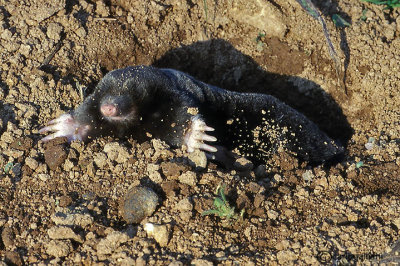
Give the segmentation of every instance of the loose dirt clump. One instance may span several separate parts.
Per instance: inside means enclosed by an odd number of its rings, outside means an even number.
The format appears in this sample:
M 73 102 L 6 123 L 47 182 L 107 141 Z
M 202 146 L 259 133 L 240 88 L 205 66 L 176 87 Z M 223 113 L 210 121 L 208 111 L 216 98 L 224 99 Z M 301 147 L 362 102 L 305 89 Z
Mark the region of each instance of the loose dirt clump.
M 400 123 L 399 87 L 400 11 L 396 9 L 385 11 L 379 6 L 356 0 L 324 1 L 317 5 L 326 21 L 332 39 L 345 67 L 345 89 L 338 79 L 320 25 L 302 9 L 296 1 L 277 0 L 273 1 L 240 0 L 236 1 L 135 1 L 77 1 L 22 1 L 10 0 L 0 3 L 0 263 L 16 264 L 92 264 L 96 263 L 137 265 L 232 264 L 263 265 L 363 263 L 394 260 L 400 225 Z M 203 153 L 189 158 L 181 149 L 173 150 L 159 140 L 140 143 L 133 139 L 101 138 L 85 143 L 56 140 L 44 145 L 38 132 L 47 122 L 77 106 L 107 71 L 140 63 L 182 70 L 205 82 L 230 90 L 271 94 L 305 114 L 331 137 L 346 146 L 346 154 L 336 163 L 313 166 L 300 162 L 290 154 L 276 154 L 266 165 L 256 166 L 242 158 L 235 169 L 227 170 L 211 162 L 205 163 Z M 120 211 L 121 201 L 129 190 L 139 186 L 150 188 L 161 198 L 155 212 L 137 224 L 126 224 Z M 214 215 L 201 216 L 204 211 L 212 209 L 217 187 L 225 186 L 226 199 L 238 215 L 243 210 L 243 217 L 226 221 Z M 329 18 L 337 13 L 351 23 L 350 27 L 337 29 Z

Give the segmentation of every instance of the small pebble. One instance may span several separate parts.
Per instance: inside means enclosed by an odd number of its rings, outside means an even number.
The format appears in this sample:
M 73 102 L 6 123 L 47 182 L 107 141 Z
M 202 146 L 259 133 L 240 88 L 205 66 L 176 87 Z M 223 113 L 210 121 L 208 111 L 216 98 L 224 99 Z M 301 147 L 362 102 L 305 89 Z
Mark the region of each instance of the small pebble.
M 56 23 L 51 23 L 48 25 L 47 32 L 47 36 L 51 39 L 57 42 L 61 39 L 61 34 L 63 30 L 63 28 L 60 24 Z
M 93 158 L 95 164 L 100 168 L 104 168 L 107 163 L 107 157 L 104 153 L 100 152 L 101 153 L 96 154 Z
M 11 249 L 14 244 L 14 236 L 13 231 L 11 227 L 4 227 L 1 234 L 1 239 L 3 243 L 6 248 Z
M 190 264 L 190 265 L 199 266 L 210 266 L 214 265 L 213 262 L 203 259 L 195 259 L 191 261 Z
M 366 142 L 365 147 L 367 150 L 372 150 L 374 147 L 374 143 L 367 143 Z
M 204 152 L 197 149 L 193 152 L 189 153 L 188 158 L 193 165 L 198 168 L 202 169 L 206 168 L 207 164 L 207 158 L 205 153 Z
M 375 138 L 371 137 L 367 140 L 369 141 L 365 144 L 365 148 L 368 150 L 370 150 L 374 148 L 375 144 Z
M 287 265 L 292 264 L 292 262 L 296 260 L 298 256 L 298 255 L 293 252 L 294 251 L 286 250 L 282 250 L 277 253 L 277 257 L 278 261 L 281 265 Z
M 84 228 L 94 223 L 94 218 L 88 213 L 69 213 L 69 209 L 65 208 L 60 208 L 60 210 L 52 215 L 51 219 L 56 225 L 60 225 L 77 226 Z
M 55 257 L 64 257 L 68 255 L 72 250 L 72 245 L 70 241 L 68 240 L 51 240 L 50 242 L 46 244 L 46 250 L 47 254 L 48 254 Z
M 268 175 L 268 173 L 265 165 L 260 165 L 256 167 L 254 171 L 255 175 L 257 178 L 258 179 L 263 179 L 267 177 Z
M 273 210 L 268 210 L 267 213 L 269 219 L 273 220 L 277 219 L 278 215 L 279 215 L 278 212 L 277 212 Z
M 83 241 L 82 237 L 74 232 L 70 227 L 62 226 L 55 226 L 48 229 L 48 234 L 51 240 L 52 239 L 56 240 L 63 239 L 70 239 L 74 240 L 79 243 L 83 243 Z
M 178 210 L 182 212 L 188 211 L 192 211 L 193 209 L 193 205 L 190 200 L 189 198 L 185 198 L 181 200 L 174 206 L 174 209 Z
M 180 183 L 186 184 L 190 186 L 195 186 L 197 183 L 197 178 L 195 173 L 191 171 L 188 171 L 179 176 L 179 179 Z
M 234 162 L 234 169 L 236 169 L 238 171 L 247 171 L 252 170 L 254 166 L 252 162 L 249 160 L 243 157 L 239 158 Z
M 129 236 L 125 233 L 117 231 L 113 231 L 107 235 L 107 237 L 100 240 L 97 245 L 97 251 L 98 255 L 102 255 L 111 254 L 122 244 L 128 241 L 129 240 Z
M 306 170 L 302 175 L 303 180 L 307 182 L 311 182 L 313 180 L 314 176 L 313 172 L 310 170 Z
M 120 209 L 124 220 L 128 223 L 139 223 L 145 218 L 151 215 L 155 210 L 158 204 L 159 198 L 157 194 L 151 189 L 147 187 L 137 186 L 128 191 L 121 205 Z
M 167 226 L 165 225 L 157 225 L 150 223 L 146 223 L 144 227 L 144 229 L 147 233 L 150 236 L 154 238 L 161 247 L 166 247 L 169 241 L 169 237 L 170 233 Z
M 70 205 L 71 203 L 72 205 L 72 198 L 70 196 L 64 195 L 60 197 L 59 206 L 62 207 L 66 207 Z
M 30 157 L 28 157 L 25 159 L 25 163 L 30 169 L 35 170 L 39 165 L 39 163 L 34 159 Z
M 44 153 L 45 161 L 48 166 L 51 170 L 56 170 L 62 164 L 63 164 L 67 157 L 67 154 L 64 147 L 60 145 L 55 145 L 57 146 L 51 146 L 46 149 Z

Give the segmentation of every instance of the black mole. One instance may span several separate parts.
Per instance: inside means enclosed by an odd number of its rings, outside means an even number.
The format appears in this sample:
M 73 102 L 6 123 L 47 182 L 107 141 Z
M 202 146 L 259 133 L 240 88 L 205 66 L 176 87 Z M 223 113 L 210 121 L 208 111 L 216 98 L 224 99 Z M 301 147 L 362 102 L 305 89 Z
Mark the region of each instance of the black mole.
M 322 163 L 342 153 L 344 148 L 331 139 L 312 122 L 303 115 L 272 96 L 263 94 L 231 92 L 199 81 L 189 75 L 173 69 L 163 69 L 147 66 L 134 66 L 109 72 L 98 84 L 94 92 L 90 95 L 70 114 L 65 114 L 54 120 L 50 121 L 48 126 L 41 129 L 39 133 L 54 132 L 41 140 L 47 141 L 57 137 L 67 137 L 69 141 L 76 140 L 84 140 L 101 135 L 114 135 L 118 136 L 131 135 L 140 142 L 150 138 L 159 138 L 175 148 L 185 144 L 190 152 L 197 148 L 205 151 L 213 158 L 223 149 L 231 150 L 258 163 L 264 163 L 275 153 L 285 151 L 296 155 L 299 159 L 313 163 Z

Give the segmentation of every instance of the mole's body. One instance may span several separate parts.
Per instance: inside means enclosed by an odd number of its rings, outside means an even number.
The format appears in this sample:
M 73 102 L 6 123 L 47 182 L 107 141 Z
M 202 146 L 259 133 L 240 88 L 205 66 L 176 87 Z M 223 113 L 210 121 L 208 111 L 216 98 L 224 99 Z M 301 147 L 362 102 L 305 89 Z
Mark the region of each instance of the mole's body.
M 43 128 L 40 132 L 54 131 L 54 133 L 44 138 L 44 142 L 63 135 L 70 140 L 78 139 L 82 140 L 104 134 L 113 134 L 118 136 L 131 135 L 140 141 L 150 138 L 159 138 L 172 146 L 179 147 L 183 144 L 187 145 L 189 151 L 199 148 L 212 154 L 222 147 L 232 150 L 257 162 L 265 162 L 275 153 L 283 150 L 296 154 L 300 159 L 316 163 L 326 161 L 343 152 L 343 147 L 339 146 L 315 125 L 303 115 L 269 95 L 231 92 L 203 83 L 184 73 L 170 69 L 161 69 L 144 66 L 139 66 L 111 71 L 100 81 L 96 88 L 72 114 L 66 114 L 50 122 L 49 126 Z

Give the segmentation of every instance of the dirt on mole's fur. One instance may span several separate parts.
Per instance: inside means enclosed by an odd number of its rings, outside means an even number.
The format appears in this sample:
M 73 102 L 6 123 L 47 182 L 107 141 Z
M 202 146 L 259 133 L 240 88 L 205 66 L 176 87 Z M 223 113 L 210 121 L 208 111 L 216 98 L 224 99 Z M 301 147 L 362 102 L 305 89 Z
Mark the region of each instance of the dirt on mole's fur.
M 47 264 L 212 265 L 233 265 L 370 263 L 374 261 L 395 261 L 400 225 L 400 102 L 399 50 L 400 46 L 400 9 L 383 11 L 382 7 L 356 0 L 314 1 L 326 20 L 332 39 L 345 67 L 345 89 L 340 85 L 319 24 L 293 0 L 184 1 L 174 0 L 159 1 L 115 0 L 105 1 L 67 0 L 29 1 L 1 0 L 0 8 L 0 265 Z M 230 90 L 271 94 L 302 112 L 333 138 L 346 145 L 346 154 L 342 162 L 329 166 L 306 166 L 287 154 L 278 154 L 265 166 L 251 168 L 251 164 L 242 159 L 234 171 L 228 171 L 210 162 L 204 170 L 189 163 L 183 150 L 173 150 L 158 140 L 140 143 L 132 139 L 98 138 L 86 144 L 78 142 L 67 144 L 63 138 L 44 145 L 37 130 L 53 118 L 71 110 L 81 102 L 80 89 L 86 96 L 107 71 L 139 63 L 182 70 L 205 82 Z M 149 186 L 160 196 L 160 203 L 154 213 L 139 224 L 126 224 L 122 217 L 120 203 L 127 191 L 137 185 Z M 224 184 L 228 201 L 238 213 L 244 208 L 243 218 L 227 222 L 215 216 L 201 216 L 203 211 L 212 209 L 216 188 Z M 329 17 L 338 13 L 353 25 L 343 29 L 336 28 Z M 159 233 L 147 234 L 145 223 L 153 223 Z

